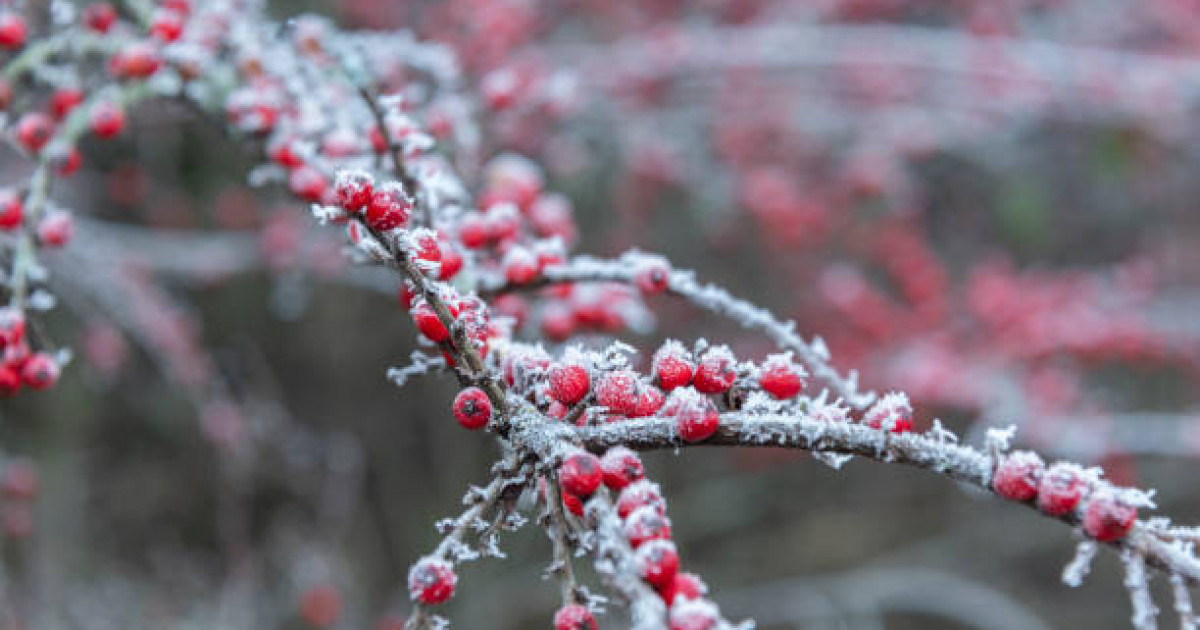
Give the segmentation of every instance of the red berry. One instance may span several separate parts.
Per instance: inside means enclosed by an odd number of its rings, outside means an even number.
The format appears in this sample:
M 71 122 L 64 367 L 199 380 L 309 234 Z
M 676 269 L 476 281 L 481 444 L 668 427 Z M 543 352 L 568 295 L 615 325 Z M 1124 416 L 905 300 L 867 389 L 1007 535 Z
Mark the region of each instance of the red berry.
M 671 536 L 671 526 L 670 521 L 656 506 L 646 505 L 635 510 L 626 518 L 623 527 L 623 532 L 633 548 L 637 548 L 652 540 L 668 540 Z
M 1023 502 L 1032 500 L 1037 494 L 1039 485 L 1045 469 L 1044 463 L 1037 454 L 1029 451 L 1017 451 L 1006 456 L 998 465 L 993 478 L 993 487 L 998 494 L 1011 500 Z
M 679 559 L 675 544 L 668 540 L 653 540 L 640 546 L 636 552 L 636 561 L 641 578 L 656 589 L 667 587 L 673 582 L 679 567 Z
M 656 257 L 646 257 L 639 261 L 634 273 L 634 282 L 643 294 L 650 295 L 660 293 L 669 287 L 671 269 L 668 262 L 664 259 Z
M 185 16 L 175 11 L 169 10 L 159 10 L 154 13 L 149 29 L 150 34 L 156 38 L 164 42 L 172 42 L 178 39 L 184 30 L 185 21 L 184 23 Z
M 23 203 L 19 196 L 12 190 L 5 189 L 0 192 L 0 229 L 7 231 L 11 231 L 17 228 L 21 225 L 23 217 Z
M 11 499 L 19 501 L 30 501 L 36 496 L 39 485 L 39 481 L 36 467 L 28 460 L 16 459 L 11 461 L 5 466 L 2 485 L 4 495 Z
M 68 177 L 77 172 L 82 163 L 82 157 L 77 148 L 73 147 L 56 150 L 55 154 L 51 156 L 51 162 L 57 174 L 61 177 Z
M 342 597 L 335 587 L 327 585 L 318 585 L 307 589 L 300 597 L 300 613 L 306 624 L 312 627 L 323 628 L 332 625 L 339 617 L 343 604 Z
M 0 308 L 0 348 L 16 345 L 24 339 L 26 324 L 23 313 L 18 309 L 11 307 Z
M 58 247 L 65 245 L 73 235 L 74 225 L 71 215 L 65 212 L 51 212 L 42 218 L 37 227 L 38 240 L 45 246 Z
M 706 394 L 716 394 L 723 393 L 731 387 L 737 375 L 735 370 L 736 362 L 734 355 L 726 346 L 718 346 L 708 349 L 701 358 L 694 380 L 694 386 L 696 390 Z
M 1110 493 L 1095 496 L 1088 502 L 1083 520 L 1083 527 L 1085 532 L 1094 539 L 1101 542 L 1113 542 L 1124 538 L 1129 532 L 1135 523 L 1137 514 L 1136 508 Z
M 604 485 L 615 491 L 619 491 L 644 477 L 644 467 L 639 457 L 630 449 L 618 446 L 610 449 L 604 454 L 600 461 Z
M 294 169 L 290 172 L 288 181 L 289 189 L 296 196 L 311 202 L 321 202 L 325 195 L 327 183 L 324 175 L 316 169 L 307 165 L 303 165 Z
M 431 230 L 422 228 L 414 231 L 413 235 L 413 239 L 415 243 L 415 256 L 418 261 L 432 265 L 437 263 L 440 268 L 441 257 L 441 248 L 436 233 Z
M 470 387 L 461 391 L 456 397 L 453 404 L 453 413 L 457 422 L 465 428 L 474 430 L 484 428 L 492 417 L 492 403 L 484 391 L 477 387 Z
M 580 402 L 588 394 L 591 385 L 589 371 L 581 365 L 572 363 L 556 363 L 549 368 L 548 375 L 549 394 L 555 400 L 565 405 L 574 405 Z
M 21 371 L 22 380 L 26 386 L 36 390 L 44 390 L 53 386 L 57 381 L 59 374 L 59 367 L 56 361 L 48 354 L 39 352 L 32 355 L 25 361 Z
M 886 427 L 894 433 L 904 433 L 913 430 L 912 409 L 906 394 L 893 392 L 884 396 L 865 413 L 863 419 L 863 424 L 874 429 L 880 429 Z
M 527 247 L 515 246 L 508 250 L 503 260 L 502 264 L 506 280 L 513 284 L 526 284 L 534 280 L 540 271 L 537 258 Z
M 271 141 L 268 146 L 267 153 L 271 160 L 280 165 L 290 168 L 301 167 L 304 163 L 303 159 L 296 150 L 295 141 L 289 138 L 280 138 Z
M 431 557 L 426 557 L 418 561 L 410 570 L 408 577 L 408 586 L 411 598 L 427 605 L 437 605 L 445 602 L 453 595 L 457 581 L 457 577 L 451 565 L 446 561 Z
M 663 392 L 653 385 L 644 385 L 641 389 L 638 398 L 636 407 L 631 416 L 636 418 L 649 417 L 657 414 L 664 405 L 665 399 Z
M 84 101 L 84 94 L 81 89 L 74 87 L 65 87 L 57 90 L 50 96 L 49 106 L 51 114 L 56 120 L 61 120 L 65 117 L 78 105 Z
M 422 299 L 411 309 L 411 314 L 418 329 L 425 337 L 435 342 L 441 342 L 449 339 L 450 335 L 449 331 L 443 324 L 432 307 Z
M 367 224 L 380 232 L 385 232 L 390 229 L 403 228 L 413 210 L 413 201 L 404 190 L 404 186 L 397 181 L 386 181 L 371 192 L 371 200 L 367 204 Z
M 114 54 L 110 60 L 109 67 L 110 73 L 119 78 L 145 78 L 155 73 L 161 66 L 162 60 L 158 51 L 152 44 L 145 42 L 138 42 L 128 46 Z
M 759 376 L 759 383 L 762 389 L 776 399 L 788 399 L 796 397 L 804 390 L 805 384 L 804 376 L 806 371 L 800 366 L 793 363 L 789 354 L 776 354 L 768 357 L 763 363 Z
M 553 620 L 554 630 L 597 630 L 597 623 L 592 613 L 584 606 L 577 604 L 570 604 L 562 607 L 556 612 Z
M 550 303 L 542 313 L 540 323 L 542 330 L 546 337 L 553 341 L 561 342 L 570 338 L 575 330 L 575 320 L 570 310 L 560 304 Z
M 0 364 L 0 397 L 8 397 L 17 393 L 21 387 L 22 379 L 19 370 L 12 365 L 4 364 Z
M 674 390 L 661 411 L 664 417 L 674 417 L 676 432 L 685 442 L 698 442 L 706 439 L 713 435 L 719 427 L 720 417 L 718 411 L 711 400 L 689 387 Z
M 19 14 L 6 10 L 0 14 L 0 47 L 10 50 L 20 49 L 24 44 L 28 34 L 27 26 L 24 20 Z
M 367 172 L 355 169 L 338 171 L 334 185 L 334 193 L 339 205 L 348 212 L 352 213 L 356 212 L 361 208 L 371 202 L 374 182 L 372 176 Z
M 673 581 L 665 587 L 659 589 L 660 595 L 669 608 L 676 600 L 685 600 L 702 598 L 708 591 L 707 585 L 697 575 L 689 573 L 677 573 Z
M 484 247 L 490 241 L 490 233 L 488 221 L 482 213 L 471 213 L 462 217 L 458 224 L 458 237 L 463 246 L 469 249 L 478 249 Z
M 678 341 L 668 341 L 655 353 L 652 363 L 652 373 L 657 379 L 660 387 L 667 392 L 691 384 L 695 370 L 689 354 L 683 346 Z
M 617 513 L 620 518 L 624 519 L 638 509 L 644 507 L 651 507 L 660 513 L 665 513 L 666 504 L 657 485 L 647 479 L 643 479 L 632 483 L 620 491 L 616 504 Z
M 112 4 L 105 2 L 97 2 L 89 5 L 83 10 L 83 22 L 91 29 L 100 33 L 106 33 L 111 28 L 117 17 L 116 11 Z
M 597 402 L 613 413 L 624 415 L 631 415 L 636 412 L 639 394 L 639 385 L 636 373 L 627 369 L 622 369 L 603 374 L 598 380 L 595 387 Z
M 114 137 L 121 133 L 125 125 L 125 115 L 122 109 L 116 104 L 107 101 L 95 104 L 90 113 L 89 121 L 91 130 L 96 136 L 106 139 Z
M 54 130 L 54 123 L 47 115 L 40 112 L 28 112 L 21 117 L 16 126 L 16 139 L 25 149 L 32 153 L 38 153 L 50 139 Z
M 589 497 L 598 489 L 604 479 L 599 458 L 592 454 L 584 451 L 578 451 L 566 457 L 560 466 L 558 471 L 560 485 L 565 492 L 581 498 Z
M 438 275 L 438 280 L 445 281 L 452 279 L 462 268 L 465 262 L 461 253 L 447 241 L 441 240 L 439 244 L 439 250 L 441 253 L 441 263 Z
M 670 630 L 716 630 L 720 618 L 718 610 L 715 605 L 705 599 L 695 599 L 693 600 L 683 600 L 672 606 L 669 617 L 670 625 Z
M 1075 465 L 1060 462 L 1052 465 L 1043 475 L 1038 490 L 1038 506 L 1045 513 L 1055 516 L 1062 516 L 1073 512 L 1087 490 L 1087 485 L 1082 476 L 1082 471 Z
M 577 516 L 583 516 L 584 512 L 584 507 L 583 500 L 572 494 L 564 492 L 562 495 L 564 507 L 571 513 Z

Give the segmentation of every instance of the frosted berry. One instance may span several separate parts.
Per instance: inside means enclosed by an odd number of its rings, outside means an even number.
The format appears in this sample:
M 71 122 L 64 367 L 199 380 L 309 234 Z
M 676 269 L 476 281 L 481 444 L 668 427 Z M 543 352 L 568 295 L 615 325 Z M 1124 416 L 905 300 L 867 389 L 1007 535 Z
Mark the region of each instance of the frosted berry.
M 653 385 L 644 385 L 640 390 L 636 407 L 631 416 L 637 418 L 654 416 L 664 405 L 665 401 L 665 397 L 662 391 Z
M 452 279 L 462 268 L 465 262 L 463 255 L 450 243 L 444 239 L 439 242 L 439 249 L 441 253 L 441 263 L 438 273 L 438 280 L 445 281 Z
M 695 368 L 686 350 L 679 342 L 669 341 L 660 348 L 655 354 L 652 361 L 652 373 L 663 390 L 669 392 L 679 387 L 690 385 L 694 376 Z
M 534 280 L 540 271 L 537 258 L 528 248 L 517 246 L 509 249 L 504 258 L 502 264 L 506 280 L 513 284 L 526 284 Z
M 181 35 L 184 29 L 184 16 L 175 11 L 169 10 L 157 10 L 153 15 L 149 30 L 150 34 L 160 41 L 167 42 L 172 42 L 178 39 Z
M 82 12 L 83 22 L 92 30 L 101 33 L 107 33 L 117 18 L 117 14 L 113 5 L 108 2 L 96 2 L 87 6 Z
M 617 512 L 619 517 L 624 519 L 641 507 L 651 507 L 660 513 L 665 513 L 666 504 L 657 485 L 648 480 L 643 479 L 630 484 L 621 490 L 616 503 Z
M 278 138 L 273 140 L 268 144 L 267 153 L 271 160 L 280 165 L 290 168 L 295 168 L 303 165 L 304 161 L 297 149 L 296 145 L 296 141 L 290 138 Z
M 42 390 L 50 388 L 56 383 L 59 376 L 59 367 L 56 361 L 46 353 L 39 352 L 31 355 L 25 362 L 21 369 L 22 380 L 26 386 L 36 390 Z
M 677 573 L 671 583 L 658 590 L 660 595 L 669 608 L 676 600 L 689 600 L 702 598 L 708 591 L 707 586 L 699 576 L 691 573 Z
M 483 390 L 477 387 L 470 387 L 458 392 L 453 403 L 453 413 L 457 422 L 465 428 L 474 430 L 483 428 L 487 425 L 491 418 L 493 410 L 491 401 Z
M 1122 539 L 1128 534 L 1136 520 L 1136 508 L 1110 493 L 1106 493 L 1094 497 L 1088 502 L 1083 521 L 1084 531 L 1091 537 L 1100 542 L 1112 542 Z
M 1044 513 L 1055 516 L 1062 516 L 1073 512 L 1087 490 L 1087 485 L 1082 477 L 1080 468 L 1076 465 L 1059 462 L 1051 466 L 1042 476 L 1038 491 L 1037 502 L 1039 507 Z
M 619 491 L 644 477 L 644 467 L 639 457 L 631 450 L 625 447 L 618 446 L 609 449 L 600 460 L 604 485 L 615 491 Z
M 614 413 L 624 415 L 631 415 L 636 411 L 639 393 L 637 374 L 630 370 L 624 369 L 605 373 L 597 381 L 595 390 L 598 403 Z
M 298 197 L 307 201 L 314 202 L 322 201 L 326 191 L 327 183 L 325 176 L 315 168 L 303 165 L 290 171 L 288 180 L 289 190 Z
M 339 171 L 334 184 L 334 194 L 339 205 L 348 212 L 353 213 L 371 202 L 374 183 L 373 177 L 365 171 L 354 169 Z
M 109 68 L 110 73 L 119 78 L 145 78 L 155 73 L 162 66 L 162 59 L 156 47 L 146 42 L 139 42 L 128 46 L 114 54 L 110 59 Z
M 457 581 L 457 577 L 451 565 L 446 561 L 430 557 L 426 557 L 418 561 L 410 570 L 408 577 L 408 588 L 412 599 L 426 605 L 437 605 L 445 602 L 453 595 Z
M 0 348 L 14 345 L 19 343 L 24 339 L 26 324 L 23 313 L 18 309 L 11 307 L 0 308 Z
M 15 128 L 16 138 L 23 148 L 32 153 L 38 153 L 50 139 L 54 130 L 54 124 L 50 117 L 40 112 L 30 112 L 23 115 L 19 120 Z
M 603 475 L 599 458 L 592 454 L 584 451 L 578 451 L 566 457 L 558 469 L 559 482 L 565 492 L 581 498 L 590 496 L 599 488 L 603 480 Z
M 565 405 L 574 405 L 580 402 L 588 394 L 591 385 L 589 372 L 584 366 L 572 363 L 555 363 L 548 371 L 549 394 L 555 400 Z
M 761 388 L 774 398 L 780 400 L 793 398 L 800 394 L 805 388 L 805 371 L 801 366 L 794 364 L 789 354 L 776 354 L 768 357 L 763 363 L 759 376 L 759 383 Z
M 65 212 L 51 212 L 42 218 L 37 227 L 37 234 L 39 242 L 45 246 L 58 247 L 64 246 L 72 237 L 74 230 L 74 223 L 71 215 Z
M 120 106 L 110 102 L 102 101 L 93 106 L 89 118 L 89 125 L 93 134 L 100 138 L 107 139 L 120 135 L 125 126 L 125 115 Z
M 460 242 L 469 249 L 477 249 L 486 246 L 490 239 L 488 222 L 482 213 L 471 213 L 462 217 L 458 225 L 458 234 Z
M 676 433 L 686 442 L 697 442 L 707 439 L 717 431 L 720 420 L 719 413 L 712 401 L 692 388 L 682 388 L 674 391 L 663 407 L 661 414 L 665 417 L 674 417 Z
M 996 469 L 993 480 L 993 487 L 999 495 L 1011 500 L 1023 502 L 1032 500 L 1037 494 L 1040 483 L 1046 467 L 1038 454 L 1028 451 L 1017 451 L 1006 456 L 999 464 Z
M 718 394 L 723 393 L 731 387 L 736 377 L 736 361 L 731 351 L 725 346 L 716 346 L 706 351 L 699 362 L 694 379 L 694 386 L 697 391 L 707 394 Z
M 671 268 L 666 260 L 658 257 L 648 257 L 638 262 L 634 275 L 634 283 L 643 294 L 650 295 L 660 293 L 667 289 L 669 285 Z
M 15 229 L 21 225 L 23 218 L 23 204 L 21 198 L 13 191 L 8 189 L 0 191 L 0 230 L 10 231 Z
M 670 625 L 670 630 L 715 630 L 719 622 L 719 611 L 715 605 L 705 599 L 695 599 L 693 600 L 684 600 L 672 606 L 669 617 Z
M 885 395 L 866 412 L 863 417 L 863 424 L 874 429 L 888 428 L 891 432 L 898 433 L 910 432 L 913 428 L 913 413 L 911 405 L 906 394 L 893 392 Z
M 385 182 L 372 191 L 366 211 L 366 219 L 369 226 L 374 230 L 385 231 L 405 226 L 408 221 L 413 207 L 413 203 L 399 182 Z
M 450 335 L 449 331 L 443 324 L 432 307 L 426 301 L 422 300 L 413 307 L 411 314 L 421 334 L 432 341 L 437 342 L 441 342 L 449 339 Z
M 419 229 L 414 232 L 415 254 L 416 259 L 431 265 L 435 263 L 440 265 L 441 259 L 441 248 L 436 233 L 430 230 L 424 229 Z
M 637 549 L 635 559 L 640 575 L 644 581 L 657 589 L 667 587 L 673 582 L 679 567 L 679 558 L 675 544 L 668 540 L 653 540 L 642 545 Z
M 6 9 L 0 16 L 0 47 L 10 50 L 15 50 L 21 48 L 24 44 L 28 35 L 28 28 L 23 18 L 18 14 Z
M 51 163 L 57 174 L 61 177 L 68 177 L 76 173 L 82 164 L 82 156 L 77 148 L 73 147 L 59 147 L 51 157 Z
M 577 604 L 570 604 L 560 608 L 556 613 L 553 620 L 554 630 L 597 630 L 597 623 L 592 613 L 584 606 Z
M 76 87 L 64 87 L 54 91 L 49 100 L 49 108 L 52 116 L 57 120 L 61 120 L 67 116 L 70 112 L 84 100 L 84 94 L 82 90 Z
M 671 527 L 670 520 L 656 506 L 646 505 L 635 510 L 626 518 L 623 527 L 623 533 L 635 549 L 652 540 L 668 540 L 671 536 Z

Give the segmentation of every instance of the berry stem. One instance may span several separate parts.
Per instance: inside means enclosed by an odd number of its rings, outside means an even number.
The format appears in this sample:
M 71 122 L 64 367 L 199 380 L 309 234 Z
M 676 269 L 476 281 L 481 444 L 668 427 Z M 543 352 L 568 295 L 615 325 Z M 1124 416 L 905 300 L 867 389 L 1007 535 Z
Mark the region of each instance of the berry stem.
M 548 496 L 548 508 L 550 515 L 550 521 L 547 526 L 553 542 L 553 557 L 552 564 L 553 570 L 559 577 L 562 605 L 583 604 L 583 600 L 579 595 L 578 586 L 571 559 L 572 547 L 569 540 L 568 533 L 570 526 L 563 508 L 562 490 L 559 485 L 558 475 L 554 472 L 548 472 L 545 478 Z

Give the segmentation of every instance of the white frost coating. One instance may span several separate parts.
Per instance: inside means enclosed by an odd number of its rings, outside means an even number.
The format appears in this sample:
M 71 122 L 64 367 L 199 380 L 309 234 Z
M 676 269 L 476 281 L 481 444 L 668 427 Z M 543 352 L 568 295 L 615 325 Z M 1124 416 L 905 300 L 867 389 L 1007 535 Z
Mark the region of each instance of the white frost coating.
M 392 367 L 387 370 L 386 377 L 398 387 L 402 387 L 412 377 L 424 375 L 435 369 L 445 367 L 446 363 L 443 357 L 430 355 L 414 350 L 410 355 L 411 364 L 401 367 Z
M 1174 608 L 1179 616 L 1181 630 L 1196 630 L 1197 626 L 1197 619 L 1192 606 L 1190 593 L 1187 585 L 1181 576 L 1174 574 L 1170 576 L 1174 600 Z
M 889 392 L 868 409 L 863 416 L 863 423 L 875 428 L 893 429 L 896 423 L 904 419 L 911 421 L 913 410 L 907 395 L 901 392 Z
M 1126 573 L 1124 584 L 1129 591 L 1133 610 L 1132 618 L 1133 626 L 1139 630 L 1156 630 L 1158 610 L 1153 601 L 1145 568 L 1145 559 L 1141 554 L 1127 549 L 1122 555 Z
M 1064 568 L 1062 575 L 1062 581 L 1068 586 L 1075 588 L 1081 586 L 1086 575 L 1090 572 L 1091 566 L 1099 546 L 1093 541 L 1083 541 L 1077 545 L 1075 554 L 1071 561 Z
M 589 520 L 595 523 L 596 543 L 595 568 L 613 590 L 623 598 L 628 605 L 631 617 L 630 630 L 667 630 L 665 619 L 667 611 L 661 598 L 641 580 L 633 551 L 624 535 L 620 520 L 605 493 L 600 492 L 587 502 L 586 509 Z

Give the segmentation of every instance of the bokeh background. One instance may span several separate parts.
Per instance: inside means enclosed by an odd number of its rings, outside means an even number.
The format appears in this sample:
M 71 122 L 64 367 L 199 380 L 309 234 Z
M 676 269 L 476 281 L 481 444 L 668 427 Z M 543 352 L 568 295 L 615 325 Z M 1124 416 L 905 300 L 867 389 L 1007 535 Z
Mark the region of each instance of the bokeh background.
M 280 19 L 311 10 L 349 28 L 410 29 L 454 48 L 478 105 L 480 162 L 509 151 L 532 157 L 575 209 L 580 251 L 614 255 L 634 246 L 660 253 L 826 339 L 840 368 L 857 368 L 869 387 L 908 391 L 924 428 L 935 418 L 976 440 L 984 427 L 1018 423 L 1021 444 L 1108 469 L 1111 478 L 1155 488 L 1161 509 L 1184 523 L 1200 521 L 1197 362 L 1200 357 L 1200 153 L 1200 6 L 1189 0 L 728 0 L 613 2 L 590 0 L 347 0 L 270 3 Z M 130 133 L 104 146 L 84 144 L 85 170 L 54 193 L 82 214 L 73 247 L 47 257 L 61 305 L 47 323 L 49 335 L 77 355 L 55 391 L 0 402 L 0 442 L 8 466 L 33 464 L 40 484 L 32 514 L 5 511 L 2 575 L 9 606 L 37 628 L 305 628 L 335 608 L 334 628 L 392 628 L 404 616 L 406 567 L 437 542 L 434 519 L 456 513 L 466 484 L 482 482 L 497 448 L 486 435 L 463 435 L 447 413 L 454 383 L 433 375 L 395 386 L 384 377 L 414 349 L 412 324 L 396 304 L 394 285 L 348 266 L 336 234 L 318 229 L 282 191 L 250 189 L 245 177 L 259 156 L 181 106 L 154 101 L 133 110 Z M 838 472 L 794 452 L 693 450 L 647 455 L 647 470 L 665 488 L 681 552 L 731 618 L 754 616 L 764 629 L 1128 628 L 1129 606 L 1114 559 L 1105 554 L 1082 589 L 1058 581 L 1076 539 L 1063 526 L 918 471 L 855 461 Z M 509 559 L 466 566 L 447 614 L 462 628 L 547 628 L 557 589 L 541 579 L 551 544 L 537 527 L 503 537 Z M 647 350 L 664 338 L 728 340 L 742 357 L 759 358 L 771 351 L 766 340 L 662 296 L 649 301 L 657 326 L 620 337 Z M 9 179 L 25 167 L 6 154 Z M 603 627 L 622 627 L 616 609 Z

